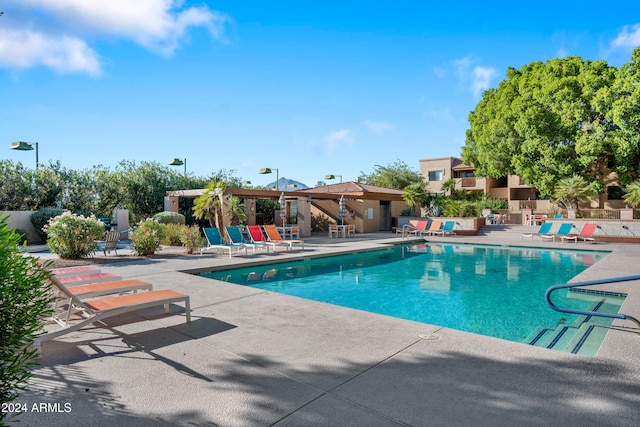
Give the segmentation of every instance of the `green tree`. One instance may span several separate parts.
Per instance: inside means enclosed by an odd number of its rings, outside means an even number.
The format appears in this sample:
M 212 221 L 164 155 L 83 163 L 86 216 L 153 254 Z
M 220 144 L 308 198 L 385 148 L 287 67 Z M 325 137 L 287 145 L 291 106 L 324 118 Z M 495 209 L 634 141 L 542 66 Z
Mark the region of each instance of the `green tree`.
M 413 208 L 418 207 L 418 208 L 427 207 L 429 204 L 430 198 L 427 192 L 427 186 L 422 182 L 411 184 L 404 188 L 403 199 L 407 205 Z
M 0 377 L 0 403 L 5 404 L 14 401 L 25 388 L 28 380 L 32 375 L 31 368 L 37 364 L 37 352 L 33 347 L 33 340 L 42 332 L 43 320 L 51 311 L 52 298 L 49 286 L 50 274 L 39 265 L 37 258 L 23 255 L 24 249 L 18 245 L 20 236 L 8 227 L 7 217 L 0 217 Z M 3 410 L 0 414 L 0 425 L 4 425 L 7 412 Z
M 217 227 L 226 242 L 230 242 L 230 240 L 223 225 L 223 214 L 224 200 L 223 196 L 224 192 L 227 187 L 223 181 L 212 180 L 207 186 L 203 194 L 199 197 L 195 199 L 193 208 L 196 218 L 202 218 L 208 220 L 211 227 Z
M 626 189 L 627 193 L 623 197 L 626 202 L 633 207 L 636 207 L 640 205 L 640 181 L 635 181 L 627 186 Z
M 456 183 L 455 179 L 451 178 L 443 182 L 441 187 L 443 192 L 448 193 L 449 196 L 454 197 L 456 193 Z
M 574 176 L 563 178 L 557 184 L 553 196 L 556 201 L 567 209 L 572 209 L 579 210 L 579 203 L 588 201 L 594 199 L 595 193 L 583 177 L 578 175 L 572 175 Z
M 33 172 L 27 169 L 19 162 L 16 164 L 9 160 L 0 160 L 0 210 L 28 210 L 36 208 L 30 202 L 33 191 L 32 181 L 33 179 Z
M 423 180 L 419 172 L 412 169 L 404 162 L 399 160 L 386 166 L 375 165 L 373 173 L 367 174 L 361 172 L 359 179 L 360 182 L 364 182 L 368 184 L 388 188 L 403 190 L 408 186 L 412 184 L 418 183 L 422 184 Z
M 462 152 L 465 164 L 474 164 L 477 176 L 503 177 L 509 174 L 519 175 L 528 183 L 535 186 L 544 197 L 552 195 L 557 182 L 563 178 L 577 174 L 583 176 L 594 190 L 602 191 L 604 180 L 617 165 L 627 162 L 618 155 L 616 145 L 617 125 L 608 118 L 610 100 L 617 96 L 610 91 L 616 77 L 616 70 L 603 61 L 585 61 L 576 56 L 540 62 L 534 62 L 524 66 L 519 70 L 512 68 L 507 69 L 507 78 L 499 83 L 498 88 L 485 91 L 483 97 L 469 117 L 470 126 Z
M 247 217 L 245 210 L 245 206 L 240 199 L 236 197 L 232 197 L 232 198 L 228 200 L 228 206 L 229 208 L 227 214 L 230 218 L 230 224 L 234 226 L 245 224 L 244 223 Z

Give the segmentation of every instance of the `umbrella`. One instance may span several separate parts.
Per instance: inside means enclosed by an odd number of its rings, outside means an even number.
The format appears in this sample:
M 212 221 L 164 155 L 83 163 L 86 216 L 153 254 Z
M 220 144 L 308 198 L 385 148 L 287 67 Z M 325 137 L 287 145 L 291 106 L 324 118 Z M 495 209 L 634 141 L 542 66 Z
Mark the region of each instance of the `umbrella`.
M 279 199 L 280 209 L 280 216 L 282 219 L 283 223 L 283 227 L 285 226 L 286 212 L 286 201 L 284 192 L 282 192 Z
M 342 195 L 339 201 L 339 208 L 338 215 L 341 219 L 342 226 L 343 224 L 344 226 L 344 218 L 346 215 L 346 208 L 344 196 Z

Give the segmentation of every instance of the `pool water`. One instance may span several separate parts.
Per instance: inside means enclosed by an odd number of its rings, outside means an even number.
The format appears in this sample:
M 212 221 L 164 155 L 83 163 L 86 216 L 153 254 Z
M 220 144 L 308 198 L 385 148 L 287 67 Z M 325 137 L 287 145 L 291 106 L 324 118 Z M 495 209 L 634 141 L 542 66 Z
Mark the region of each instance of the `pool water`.
M 608 252 L 505 247 L 479 245 L 426 243 L 410 245 L 399 245 L 382 250 L 215 272 L 201 273 L 206 277 L 337 305 L 524 343 L 534 332 L 543 328 L 551 329 L 574 322 L 579 316 L 555 312 L 545 304 L 544 293 L 549 286 L 566 282 L 605 256 Z M 581 293 L 577 299 L 574 292 L 559 290 L 554 293 L 553 300 L 556 305 L 581 309 L 591 309 L 603 296 Z M 617 310 L 623 301 L 621 297 L 607 297 L 607 304 Z

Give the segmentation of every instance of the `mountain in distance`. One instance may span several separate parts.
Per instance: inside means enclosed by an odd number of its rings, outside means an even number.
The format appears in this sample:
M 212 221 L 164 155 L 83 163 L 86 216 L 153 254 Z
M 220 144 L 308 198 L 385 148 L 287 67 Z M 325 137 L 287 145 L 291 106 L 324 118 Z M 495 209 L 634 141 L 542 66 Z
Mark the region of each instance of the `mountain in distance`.
M 283 177 L 278 179 L 278 189 L 281 191 L 292 191 L 310 188 L 306 185 L 298 181 Z M 266 185 L 270 188 L 276 188 L 276 182 L 272 182 Z

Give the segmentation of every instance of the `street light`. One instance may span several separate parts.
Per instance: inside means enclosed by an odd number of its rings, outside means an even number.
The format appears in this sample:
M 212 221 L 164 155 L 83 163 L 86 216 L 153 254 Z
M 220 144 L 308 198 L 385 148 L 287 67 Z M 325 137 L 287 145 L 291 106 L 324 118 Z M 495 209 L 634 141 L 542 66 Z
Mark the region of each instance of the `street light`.
M 259 172 L 259 174 L 271 174 L 274 169 L 276 172 L 276 191 L 280 190 L 279 189 L 279 169 L 277 168 L 261 168 Z
M 182 158 L 172 158 L 170 162 L 169 161 L 169 165 L 174 166 L 179 166 L 184 165 L 184 171 L 185 177 L 187 174 L 187 160 L 186 158 L 180 159 Z
M 325 179 L 332 180 L 332 179 L 336 179 L 336 177 L 340 177 L 340 183 L 342 183 L 342 175 L 338 175 L 329 174 L 325 175 Z
M 38 142 L 32 142 L 17 141 L 12 143 L 10 149 L 13 149 L 21 151 L 29 151 L 34 149 L 33 147 L 35 144 L 36 158 L 36 170 L 38 169 L 39 159 L 38 161 L 39 156 L 38 151 Z

